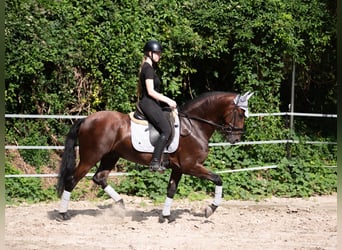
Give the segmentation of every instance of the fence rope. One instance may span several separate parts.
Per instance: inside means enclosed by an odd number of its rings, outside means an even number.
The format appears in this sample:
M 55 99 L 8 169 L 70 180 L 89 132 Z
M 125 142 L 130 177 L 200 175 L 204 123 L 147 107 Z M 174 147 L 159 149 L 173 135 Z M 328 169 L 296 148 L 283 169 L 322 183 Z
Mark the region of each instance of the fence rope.
M 72 115 L 43 115 L 21 114 L 5 114 L 5 118 L 22 118 L 29 119 L 27 118 L 42 119 L 78 119 L 87 117 L 88 116 Z M 297 116 L 316 117 L 333 118 L 337 118 L 337 114 L 323 114 L 309 113 L 287 112 L 281 112 L 279 113 L 257 113 L 248 115 L 251 117 L 278 116 Z M 213 147 L 218 146 L 249 145 L 266 144 L 273 144 L 284 143 L 297 144 L 301 142 L 298 140 L 271 140 L 267 141 L 257 141 L 239 142 L 234 144 L 226 143 L 227 142 L 219 143 L 209 143 L 209 146 Z M 57 178 L 59 174 L 12 174 L 10 175 L 5 175 L 5 178 Z M 4 149 L 40 149 L 63 150 L 65 146 L 26 146 L 10 145 L 6 145 Z M 218 171 L 219 174 L 239 172 L 246 171 L 255 171 L 260 170 L 273 169 L 279 167 L 276 165 L 271 165 L 269 166 L 264 166 L 248 168 L 227 170 Z M 335 145 L 338 142 L 316 141 L 306 141 L 305 144 L 331 144 Z M 109 176 L 127 176 L 131 173 L 115 172 L 117 173 L 110 173 Z M 85 177 L 91 177 L 95 173 L 88 173 Z M 321 166 L 326 167 L 333 168 L 338 166 Z
M 298 140 L 270 140 L 268 141 L 254 141 L 240 142 L 232 144 L 227 142 L 215 143 L 209 143 L 210 148 L 211 147 L 226 146 L 249 145 L 268 144 L 283 144 L 287 143 L 292 144 L 298 144 L 301 142 Z M 11 145 L 7 145 L 6 144 L 5 149 L 42 149 L 59 150 L 63 150 L 65 146 L 25 146 Z M 326 144 L 337 145 L 337 142 L 321 141 L 306 141 L 305 144 Z
M 277 113 L 259 113 L 249 114 L 249 117 L 255 117 L 276 116 L 294 116 L 313 117 L 334 118 L 337 118 L 337 114 L 320 114 L 314 113 L 286 112 L 281 112 Z M 5 114 L 5 118 L 33 118 L 44 119 L 48 118 L 55 119 L 78 119 L 87 117 L 88 116 L 78 115 L 43 115 L 23 114 Z
M 267 166 L 264 166 L 247 168 L 235 169 L 217 171 L 216 173 L 219 174 L 232 173 L 248 171 L 256 171 L 261 170 L 274 169 L 280 167 L 277 165 L 271 165 Z M 59 174 L 7 174 L 9 175 L 5 175 L 5 178 L 57 178 Z M 111 173 L 110 172 L 109 177 L 118 176 L 127 176 L 132 175 L 131 173 L 119 172 L 114 172 L 116 173 Z M 335 168 L 338 166 L 321 166 L 319 167 L 330 168 Z M 87 176 L 85 177 L 91 177 L 96 173 L 89 173 L 85 175 Z
M 58 174 L 9 174 L 4 176 L 7 178 L 23 178 L 21 177 L 30 178 L 57 178 L 58 176 Z M 131 175 L 130 173 L 118 172 L 114 172 L 116 173 L 110 173 L 109 176 L 126 176 Z M 87 176 L 85 177 L 91 177 L 96 173 L 89 173 L 85 175 Z

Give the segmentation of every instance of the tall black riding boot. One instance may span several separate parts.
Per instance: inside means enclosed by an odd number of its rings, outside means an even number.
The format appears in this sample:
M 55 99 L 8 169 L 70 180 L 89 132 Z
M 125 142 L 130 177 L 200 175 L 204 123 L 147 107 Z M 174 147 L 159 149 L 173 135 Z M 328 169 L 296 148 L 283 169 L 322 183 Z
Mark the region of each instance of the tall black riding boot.
M 166 168 L 165 167 L 161 165 L 161 159 L 162 155 L 167 143 L 167 139 L 165 135 L 161 135 L 158 140 L 155 146 L 154 151 L 152 156 L 152 160 L 149 166 L 150 171 L 159 171 L 161 172 L 166 170 Z

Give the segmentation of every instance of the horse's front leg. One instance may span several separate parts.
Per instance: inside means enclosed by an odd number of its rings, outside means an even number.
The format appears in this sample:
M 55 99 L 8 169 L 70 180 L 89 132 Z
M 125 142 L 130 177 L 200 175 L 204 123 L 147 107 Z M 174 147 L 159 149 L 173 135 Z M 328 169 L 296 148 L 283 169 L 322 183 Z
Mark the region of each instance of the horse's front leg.
M 221 177 L 217 174 L 208 170 L 201 164 L 196 164 L 195 166 L 190 168 L 186 169 L 184 173 L 204 179 L 212 181 L 216 186 L 215 187 L 215 194 L 213 202 L 205 208 L 205 217 L 207 218 L 213 214 L 222 201 L 222 185 L 223 183 Z
M 164 206 L 162 212 L 162 216 L 165 218 L 169 218 L 171 214 L 170 209 L 171 211 L 171 207 L 173 200 L 173 198 L 177 190 L 178 185 L 180 180 L 182 176 L 182 174 L 179 168 L 172 168 L 172 170 L 168 185 L 167 190 L 167 196 L 165 200 Z
M 209 205 L 205 208 L 205 217 L 207 218 L 213 214 L 222 201 L 222 180 L 220 176 L 214 173 L 210 172 L 210 173 L 213 177 L 213 181 L 216 185 L 215 188 L 215 192 L 214 201 Z

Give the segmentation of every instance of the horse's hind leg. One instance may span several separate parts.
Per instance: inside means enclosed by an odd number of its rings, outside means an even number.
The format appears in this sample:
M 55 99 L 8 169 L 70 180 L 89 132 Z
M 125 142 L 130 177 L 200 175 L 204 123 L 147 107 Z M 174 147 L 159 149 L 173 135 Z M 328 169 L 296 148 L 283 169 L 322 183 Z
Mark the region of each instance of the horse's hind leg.
M 60 217 L 57 218 L 57 220 L 66 220 L 70 219 L 70 217 L 67 212 L 72 190 L 74 189 L 77 184 L 88 172 L 91 168 L 93 164 L 84 164 L 80 162 L 74 172 L 70 178 L 65 179 L 65 188 L 62 194 L 61 199 L 59 210 Z
M 114 189 L 114 188 L 107 183 L 107 179 L 110 172 L 114 167 L 119 158 L 117 155 L 112 153 L 113 154 L 108 154 L 103 157 L 101 161 L 100 166 L 93 177 L 93 180 L 96 184 L 101 185 L 102 189 L 116 202 L 120 204 L 123 208 L 124 206 L 123 200 L 121 197 Z

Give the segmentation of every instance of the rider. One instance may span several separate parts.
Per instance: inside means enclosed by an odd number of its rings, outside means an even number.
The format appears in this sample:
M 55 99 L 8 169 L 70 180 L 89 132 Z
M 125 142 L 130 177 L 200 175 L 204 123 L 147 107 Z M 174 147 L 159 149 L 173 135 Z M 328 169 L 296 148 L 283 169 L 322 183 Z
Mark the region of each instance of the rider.
M 168 140 L 172 132 L 170 124 L 162 112 L 162 103 L 166 103 L 170 108 L 175 109 L 177 105 L 175 101 L 160 93 L 161 85 L 160 79 L 156 73 L 155 69 L 161 57 L 162 47 L 157 41 L 151 40 L 146 43 L 144 47 L 144 56 L 140 68 L 139 73 L 138 96 L 139 100 L 138 104 L 140 108 L 149 121 L 159 131 L 160 135 L 155 145 L 151 161 L 149 167 L 150 171 L 164 171 L 165 167 L 161 165 L 161 160 L 162 154 L 166 146 Z

